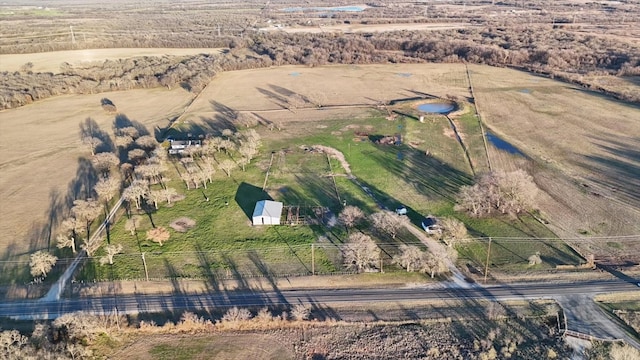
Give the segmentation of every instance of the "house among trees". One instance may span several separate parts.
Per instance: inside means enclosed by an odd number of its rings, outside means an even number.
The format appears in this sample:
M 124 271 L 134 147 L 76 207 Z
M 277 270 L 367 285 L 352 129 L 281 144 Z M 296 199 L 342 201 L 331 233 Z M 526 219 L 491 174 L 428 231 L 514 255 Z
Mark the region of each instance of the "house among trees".
M 196 147 L 202 147 L 202 140 L 180 140 L 168 139 L 170 146 L 168 152 L 172 155 L 181 154 L 185 152 L 187 148 Z
M 253 213 L 252 220 L 252 225 L 281 225 L 280 221 L 283 208 L 283 203 L 274 201 L 266 200 L 262 200 L 257 202 Z

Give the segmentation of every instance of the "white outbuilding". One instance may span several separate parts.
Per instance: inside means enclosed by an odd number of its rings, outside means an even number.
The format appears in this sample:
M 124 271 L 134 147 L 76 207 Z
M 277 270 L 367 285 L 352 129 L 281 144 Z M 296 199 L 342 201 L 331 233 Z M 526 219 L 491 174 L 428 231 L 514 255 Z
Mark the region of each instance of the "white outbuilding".
M 283 208 L 283 203 L 274 201 L 266 200 L 262 200 L 257 202 L 253 213 L 252 220 L 253 225 L 280 225 L 280 220 Z

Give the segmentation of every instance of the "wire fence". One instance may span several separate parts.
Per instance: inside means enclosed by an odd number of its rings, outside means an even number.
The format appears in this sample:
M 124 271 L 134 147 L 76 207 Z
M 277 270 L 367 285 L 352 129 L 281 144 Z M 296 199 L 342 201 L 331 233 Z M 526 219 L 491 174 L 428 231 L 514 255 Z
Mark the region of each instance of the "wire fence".
M 113 256 L 111 265 L 103 256 L 87 257 L 74 277 L 74 281 L 98 281 L 130 279 L 169 279 L 174 278 L 217 279 L 221 280 L 260 277 L 279 277 L 318 274 L 334 274 L 353 273 L 353 269 L 344 266 L 342 254 L 346 245 L 342 243 L 321 242 L 312 244 L 278 245 L 256 248 L 242 248 L 213 251 L 155 251 L 117 254 Z M 531 238 L 490 237 L 463 239 L 458 247 L 459 263 L 474 266 L 481 271 L 499 268 L 514 271 L 549 270 L 561 265 L 577 266 L 584 262 L 584 258 L 567 246 L 567 242 L 588 243 L 593 248 L 597 245 L 601 251 L 613 255 L 630 246 L 640 246 L 640 235 L 564 239 L 552 238 Z M 400 245 L 415 245 L 426 251 L 425 245 L 419 242 L 400 241 L 379 243 L 379 261 L 371 271 L 404 271 L 394 261 L 394 256 L 401 254 Z M 32 279 L 29 273 L 29 259 L 0 261 L 1 281 L 5 283 L 29 283 Z M 74 258 L 60 258 L 46 281 L 53 279 L 72 262 Z M 538 266 L 530 266 L 530 257 L 538 253 L 543 263 Z

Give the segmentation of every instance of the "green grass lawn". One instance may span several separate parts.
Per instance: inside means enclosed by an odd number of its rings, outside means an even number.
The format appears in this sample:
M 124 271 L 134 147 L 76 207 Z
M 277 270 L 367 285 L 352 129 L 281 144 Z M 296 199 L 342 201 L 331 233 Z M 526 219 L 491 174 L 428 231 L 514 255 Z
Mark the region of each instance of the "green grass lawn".
M 141 253 L 144 253 L 150 278 L 178 277 L 221 278 L 245 276 L 275 276 L 279 274 L 308 274 L 311 270 L 311 246 L 321 236 L 325 242 L 315 249 L 315 271 L 321 273 L 340 271 L 339 252 L 335 246 L 345 240 L 347 233 L 338 227 L 330 229 L 321 225 L 252 227 L 250 221 L 255 202 L 264 199 L 273 199 L 308 211 L 314 207 L 326 207 L 336 216 L 345 204 L 359 206 L 368 214 L 380 208 L 359 186 L 366 186 L 385 207 L 392 209 L 403 203 L 408 209 L 409 218 L 418 226 L 425 215 L 454 216 L 465 222 L 472 236 L 506 238 L 555 238 L 554 234 L 531 217 L 476 219 L 452 211 L 454 198 L 460 187 L 473 183 L 473 177 L 464 154 L 456 140 L 443 134 L 443 129 L 449 126 L 447 120 L 437 116 L 422 123 L 410 117 L 399 116 L 395 121 L 387 121 L 380 113 L 372 112 L 370 117 L 344 120 L 332 119 L 310 127 L 302 122 L 287 125 L 292 128 L 307 126 L 303 136 L 279 135 L 262 128 L 263 144 L 260 154 L 244 172 L 237 168 L 230 177 L 219 170 L 212 184 L 205 188 L 187 190 L 177 173 L 182 165 L 175 160 L 168 174 L 173 180 L 168 183 L 186 197 L 170 206 L 165 203 L 157 210 L 137 211 L 143 219 L 138 234 L 132 235 L 124 229 L 125 215 L 111 228 L 110 241 L 124 245 L 124 253 L 117 255 L 114 266 L 101 266 L 95 258 L 81 270 L 80 279 L 100 279 L 145 278 Z M 539 250 L 544 263 L 537 268 L 549 268 L 557 264 L 578 263 L 580 259 L 562 241 L 542 240 L 525 242 L 496 239 L 492 244 L 491 262 L 493 266 L 509 269 L 528 269 L 528 257 Z M 171 239 L 162 246 L 146 239 L 145 232 L 154 225 L 169 228 L 169 223 L 181 217 L 195 219 L 196 226 L 183 234 L 170 229 Z M 472 159 L 481 164 L 484 148 L 477 120 L 469 113 L 459 117 L 459 126 L 465 132 Z M 486 258 L 486 242 L 476 241 L 460 247 L 460 258 L 475 264 L 483 264 Z M 343 153 L 357 182 L 351 180 L 339 161 L 319 152 L 309 151 L 309 147 L 317 144 L 334 148 Z M 417 242 L 413 236 L 401 232 L 397 239 L 378 237 L 379 243 L 388 243 L 386 251 L 388 262 L 399 244 Z M 396 134 L 402 135 L 403 143 L 399 145 L 380 145 L 369 140 Z M 265 172 L 271 162 L 270 174 L 264 191 Z M 219 161 L 228 156 L 218 153 Z

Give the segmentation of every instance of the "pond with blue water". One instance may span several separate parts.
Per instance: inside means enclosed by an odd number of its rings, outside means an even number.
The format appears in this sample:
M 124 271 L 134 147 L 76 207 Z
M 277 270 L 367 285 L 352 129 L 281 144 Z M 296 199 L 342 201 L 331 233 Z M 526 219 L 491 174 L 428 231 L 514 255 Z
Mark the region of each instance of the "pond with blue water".
M 418 105 L 417 109 L 422 112 L 429 113 L 447 114 L 455 109 L 455 104 L 449 103 L 427 103 L 425 104 Z

